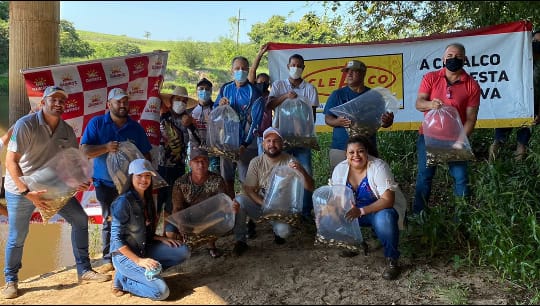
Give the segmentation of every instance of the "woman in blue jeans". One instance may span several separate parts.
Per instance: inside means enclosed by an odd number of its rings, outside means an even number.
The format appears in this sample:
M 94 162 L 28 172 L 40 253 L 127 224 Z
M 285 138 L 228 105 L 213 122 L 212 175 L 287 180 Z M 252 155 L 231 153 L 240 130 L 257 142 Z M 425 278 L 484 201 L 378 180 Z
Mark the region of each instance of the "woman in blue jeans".
M 332 176 L 332 184 L 342 184 L 352 189 L 355 203 L 345 216 L 348 221 L 357 220 L 362 227 L 371 227 L 383 246 L 387 265 L 382 275 L 383 279 L 394 280 L 399 276 L 400 272 L 398 261 L 400 254 L 398 248 L 399 230 L 403 228 L 403 221 L 405 213 L 406 201 L 394 178 L 389 166 L 386 162 L 373 156 L 373 148 L 368 138 L 358 136 L 349 138 L 346 149 L 346 160 L 341 162 L 334 168 Z M 358 252 L 345 251 L 339 254 L 343 257 L 352 257 L 358 255 Z
M 154 300 L 165 300 L 169 295 L 169 289 L 163 278 L 159 274 L 159 270 L 180 264 L 190 256 L 190 251 L 187 245 L 183 245 L 181 241 L 161 236 L 155 234 L 158 219 L 156 213 L 156 209 L 152 194 L 152 176 L 157 176 L 149 161 L 144 159 L 136 159 L 131 162 L 128 169 L 129 180 L 122 193 L 111 205 L 112 220 L 111 239 L 111 247 L 112 261 L 116 271 L 113 283 L 112 291 L 114 295 L 120 296 L 127 292 Z M 156 275 L 149 277 L 147 271 L 158 271 Z

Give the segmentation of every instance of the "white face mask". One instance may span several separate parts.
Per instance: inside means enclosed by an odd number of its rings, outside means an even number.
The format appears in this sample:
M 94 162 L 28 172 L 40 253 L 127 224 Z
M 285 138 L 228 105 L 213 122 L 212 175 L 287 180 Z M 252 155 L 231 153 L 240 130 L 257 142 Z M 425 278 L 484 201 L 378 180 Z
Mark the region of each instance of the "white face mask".
M 295 67 L 289 67 L 289 76 L 293 79 L 295 80 L 301 78 L 303 72 L 303 68 Z
M 186 110 L 187 104 L 181 101 L 174 101 L 173 104 L 172 109 L 176 114 L 180 114 L 184 112 Z

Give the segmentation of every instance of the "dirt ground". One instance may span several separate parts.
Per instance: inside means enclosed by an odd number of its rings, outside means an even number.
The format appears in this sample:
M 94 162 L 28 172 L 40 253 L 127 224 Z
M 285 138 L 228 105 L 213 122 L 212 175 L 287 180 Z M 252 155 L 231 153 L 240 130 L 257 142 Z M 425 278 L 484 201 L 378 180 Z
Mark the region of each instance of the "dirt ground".
M 232 257 L 233 237 L 227 236 L 219 239 L 216 245 L 225 251 L 225 255 L 216 259 L 211 258 L 204 247 L 194 251 L 190 260 L 163 273 L 172 293 L 167 300 L 160 302 L 128 295 L 116 297 L 110 292 L 111 282 L 77 285 L 75 267 L 69 267 L 19 282 L 20 297 L 9 300 L 0 300 L 0 304 L 69 304 L 73 305 L 88 304 L 145 304 L 149 305 L 168 304 L 306 304 L 459 304 L 496 305 L 520 303 L 515 290 L 508 284 L 500 283 L 495 274 L 487 270 L 478 270 L 470 272 L 455 272 L 450 263 L 446 263 L 402 257 L 400 261 L 403 271 L 396 281 L 387 281 L 381 278 L 384 267 L 384 255 L 379 243 L 372 238 L 367 240 L 370 247 L 368 256 L 361 255 L 350 258 L 341 258 L 337 249 L 314 245 L 313 235 L 297 229 L 282 246 L 274 244 L 270 226 L 264 223 L 257 226 L 258 237 L 248 241 L 250 248 L 242 257 Z

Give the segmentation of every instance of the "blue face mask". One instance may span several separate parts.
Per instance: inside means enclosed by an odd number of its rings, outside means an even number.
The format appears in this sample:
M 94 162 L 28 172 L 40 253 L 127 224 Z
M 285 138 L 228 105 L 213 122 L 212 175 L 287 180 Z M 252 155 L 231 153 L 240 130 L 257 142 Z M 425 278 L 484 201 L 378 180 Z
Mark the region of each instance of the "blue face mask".
M 211 92 L 208 90 L 199 90 L 197 91 L 198 97 L 198 99 L 205 102 L 210 100 L 211 96 Z
M 243 70 L 235 70 L 234 73 L 234 80 L 240 83 L 242 83 L 246 81 L 247 80 L 248 72 Z

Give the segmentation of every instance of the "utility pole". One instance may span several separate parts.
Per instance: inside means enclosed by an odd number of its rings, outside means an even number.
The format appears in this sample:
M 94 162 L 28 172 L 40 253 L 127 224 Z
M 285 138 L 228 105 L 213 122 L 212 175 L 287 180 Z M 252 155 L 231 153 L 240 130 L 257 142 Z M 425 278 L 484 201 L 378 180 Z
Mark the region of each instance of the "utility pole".
M 237 50 L 238 52 L 239 42 L 239 31 L 240 21 L 243 20 L 247 20 L 245 19 L 241 19 L 240 16 L 240 9 L 238 10 L 237 27 L 237 41 L 236 39 Z

